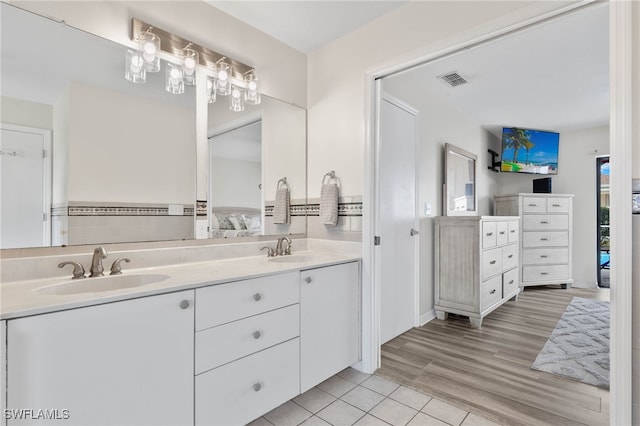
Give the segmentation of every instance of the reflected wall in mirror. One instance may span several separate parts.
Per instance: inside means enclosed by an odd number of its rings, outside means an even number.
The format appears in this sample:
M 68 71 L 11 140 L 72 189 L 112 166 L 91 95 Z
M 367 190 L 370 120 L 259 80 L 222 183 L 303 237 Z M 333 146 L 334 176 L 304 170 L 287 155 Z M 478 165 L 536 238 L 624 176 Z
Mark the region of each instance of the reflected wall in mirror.
M 221 97 L 214 103 L 209 104 L 208 119 L 209 154 L 209 233 L 211 238 L 230 238 L 263 235 L 304 234 L 306 230 L 306 110 L 264 95 L 260 105 L 246 105 L 244 112 L 230 112 L 227 100 Z M 279 224 L 274 223 L 273 216 L 278 180 L 286 178 L 290 193 L 289 223 Z
M 171 95 L 164 90 L 164 73 L 147 74 L 147 84 L 134 84 L 123 78 L 126 47 L 6 4 L 1 3 L 2 66 L 1 71 L 2 174 L 2 236 L 5 226 L 22 226 L 30 229 L 37 224 L 24 222 L 24 217 L 31 216 L 44 232 L 41 240 L 0 240 L 0 248 L 7 248 L 48 245 L 47 236 L 53 245 L 93 244 L 117 242 L 193 239 L 194 223 L 196 140 L 195 88 L 189 87 L 184 95 Z M 25 161 L 34 159 L 25 146 L 17 146 L 25 136 L 41 129 L 51 134 L 51 149 L 45 151 L 44 162 L 30 164 L 38 173 L 5 175 L 5 171 L 22 170 Z M 21 188 L 25 179 L 50 195 L 50 202 L 35 204 L 39 211 L 11 216 L 18 222 L 13 224 L 5 222 L 5 211 L 23 211 Z
M 477 215 L 476 167 L 477 155 L 450 144 L 445 144 L 445 152 L 444 171 L 445 169 L 443 196 L 443 215 L 448 216 L 473 215 Z

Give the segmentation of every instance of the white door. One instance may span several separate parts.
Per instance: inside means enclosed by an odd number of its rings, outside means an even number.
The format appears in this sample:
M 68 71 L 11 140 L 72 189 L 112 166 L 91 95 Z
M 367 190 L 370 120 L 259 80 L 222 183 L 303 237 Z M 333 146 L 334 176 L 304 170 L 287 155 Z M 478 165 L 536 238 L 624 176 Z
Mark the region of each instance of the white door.
M 49 166 L 50 156 L 46 152 L 50 152 L 50 131 L 3 124 L 0 127 L 0 208 L 1 212 L 0 227 L 0 248 L 42 247 L 50 245 L 50 170 Z
M 388 96 L 384 95 L 381 101 L 379 122 L 378 155 L 378 185 L 376 235 L 380 236 L 380 245 L 377 257 L 379 264 L 380 300 L 380 343 L 384 343 L 410 329 L 418 323 L 418 292 L 417 257 L 418 253 L 416 185 L 417 176 L 416 165 L 417 111 Z

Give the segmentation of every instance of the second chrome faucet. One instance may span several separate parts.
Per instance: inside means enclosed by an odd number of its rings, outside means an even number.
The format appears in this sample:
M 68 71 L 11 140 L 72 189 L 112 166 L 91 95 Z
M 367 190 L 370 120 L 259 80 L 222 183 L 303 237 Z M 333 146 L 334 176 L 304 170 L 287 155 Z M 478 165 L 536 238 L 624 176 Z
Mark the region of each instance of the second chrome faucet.
M 291 255 L 291 250 L 292 242 L 290 238 L 285 236 L 278 239 L 276 244 L 276 248 L 274 249 L 270 247 L 266 246 L 261 248 L 261 250 L 267 249 L 267 256 L 270 257 L 286 255 Z M 286 248 L 283 247 L 286 242 Z
M 97 247 L 93 253 L 90 270 L 90 277 L 99 277 L 104 275 L 104 268 L 102 262 L 102 260 L 106 258 L 108 254 L 105 248 L 101 247 Z M 70 264 L 74 266 L 73 279 L 78 279 L 85 278 L 85 270 L 80 262 L 66 261 L 61 263 L 57 266 L 60 268 Z M 110 275 L 118 275 L 122 274 L 121 262 L 125 262 L 129 263 L 131 259 L 125 258 L 118 258 L 113 263 L 111 267 Z

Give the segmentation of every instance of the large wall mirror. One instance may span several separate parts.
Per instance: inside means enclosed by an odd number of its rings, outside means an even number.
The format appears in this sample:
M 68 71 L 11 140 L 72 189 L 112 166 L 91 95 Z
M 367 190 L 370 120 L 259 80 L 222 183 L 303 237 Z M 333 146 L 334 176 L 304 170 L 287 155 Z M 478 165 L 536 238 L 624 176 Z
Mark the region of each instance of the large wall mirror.
M 443 215 L 448 216 L 477 215 L 476 165 L 477 157 L 476 155 L 463 149 L 447 143 L 445 146 L 445 156 L 443 200 Z
M 134 84 L 123 78 L 126 47 L 1 2 L 2 35 L 0 156 L 2 175 L 2 228 L 0 232 L 0 248 L 32 247 L 168 240 L 189 240 L 194 238 L 196 187 L 196 120 L 196 91 L 201 87 L 187 86 L 183 95 L 171 95 L 164 90 L 164 63 L 160 73 L 148 73 L 146 84 Z M 305 232 L 306 225 L 269 228 L 268 222 L 272 166 L 280 168 L 275 174 L 286 173 L 298 188 L 305 188 L 306 130 L 301 133 L 292 146 L 277 145 L 281 142 L 294 143 L 279 136 L 280 125 L 306 129 L 304 110 L 265 96 L 263 104 L 245 112 L 261 123 L 260 143 L 261 193 L 253 194 L 253 200 L 260 196 L 260 204 L 251 205 L 259 217 L 259 235 Z M 210 108 L 209 121 L 214 132 L 247 124 L 243 114 L 228 111 L 227 99 L 220 97 Z M 211 156 L 212 189 L 238 195 L 245 193 L 244 188 L 234 187 L 239 181 L 232 175 L 241 171 L 222 162 L 216 165 Z M 274 126 L 273 136 L 264 134 L 271 108 L 291 109 L 293 115 Z M 224 200 L 224 193 L 208 192 L 209 206 L 216 205 L 222 196 L 221 207 L 245 207 L 241 200 Z M 292 187 L 292 197 L 305 198 L 305 191 L 294 194 Z M 283 163 L 272 162 L 272 155 Z M 295 164 L 296 170 L 286 169 Z

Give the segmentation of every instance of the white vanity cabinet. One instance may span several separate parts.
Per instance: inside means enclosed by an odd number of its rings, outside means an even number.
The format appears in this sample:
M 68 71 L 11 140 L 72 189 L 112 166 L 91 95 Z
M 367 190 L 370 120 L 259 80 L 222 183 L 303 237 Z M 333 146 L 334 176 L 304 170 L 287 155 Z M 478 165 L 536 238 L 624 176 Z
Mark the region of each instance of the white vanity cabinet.
M 246 424 L 299 394 L 300 390 L 300 326 L 300 298 L 299 271 L 274 275 L 202 288 L 196 290 L 195 425 L 239 425 Z
M 519 292 L 518 280 L 519 218 L 490 216 L 436 217 L 435 226 L 435 308 L 437 318 L 443 320 L 451 313 L 468 316 L 472 327 L 479 328 L 484 317 L 507 301 L 516 299 Z
M 1 418 L 0 423 L 1 426 L 6 426 L 6 419 L 4 414 L 4 410 L 6 407 L 6 321 L 0 321 L 0 414 Z
M 178 292 L 9 320 L 7 324 L 8 352 L 8 409 L 39 409 L 58 410 L 58 416 L 64 416 L 63 410 L 68 410 L 68 419 L 50 421 L 66 425 L 187 425 L 193 423 L 194 290 Z M 27 419 L 22 421 L 10 419 L 6 425 L 32 424 L 37 421 Z
M 300 344 L 301 356 L 301 393 L 309 389 L 359 360 L 360 338 L 360 295 L 359 262 L 353 262 L 334 266 L 301 271 L 301 325 L 301 340 Z
M 521 246 L 520 273 L 520 287 L 537 285 L 558 284 L 565 288 L 573 283 L 572 270 L 572 208 L 574 194 L 547 194 L 534 193 L 499 196 L 495 196 L 495 214 L 519 216 L 522 222 L 520 241 Z

